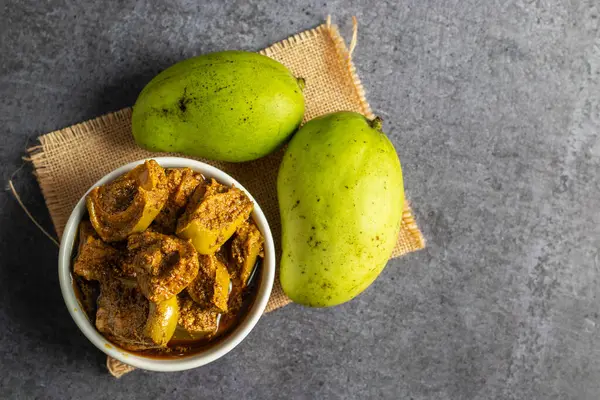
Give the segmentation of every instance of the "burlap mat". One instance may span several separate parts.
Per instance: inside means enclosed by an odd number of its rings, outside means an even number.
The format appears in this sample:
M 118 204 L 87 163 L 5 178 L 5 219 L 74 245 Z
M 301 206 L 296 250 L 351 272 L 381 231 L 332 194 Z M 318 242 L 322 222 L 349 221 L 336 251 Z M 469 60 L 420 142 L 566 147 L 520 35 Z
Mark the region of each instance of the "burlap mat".
M 74 206 L 87 189 L 101 177 L 120 166 L 135 160 L 163 155 L 142 150 L 133 141 L 130 129 L 131 109 L 127 108 L 95 119 L 44 135 L 39 138 L 40 144 L 28 150 L 39 183 L 57 233 L 60 236 Z M 364 91 L 351 60 L 351 56 L 337 28 L 328 22 L 321 26 L 295 35 L 260 52 L 286 65 L 294 75 L 305 78 L 306 84 L 304 91 L 306 102 L 305 121 L 329 112 L 347 110 L 359 112 L 370 118 L 374 117 L 364 95 Z M 269 222 L 279 253 L 280 223 L 276 194 L 276 178 L 282 151 L 256 161 L 238 164 L 202 160 L 223 170 L 242 183 L 254 196 L 262 208 Z M 401 231 L 392 257 L 397 257 L 424 247 L 424 239 L 415 222 L 408 205 L 402 217 Z M 282 307 L 290 302 L 282 291 L 277 278 L 266 312 Z M 109 368 L 116 376 L 119 369 L 126 370 L 125 365 L 115 366 L 113 360 L 108 361 Z

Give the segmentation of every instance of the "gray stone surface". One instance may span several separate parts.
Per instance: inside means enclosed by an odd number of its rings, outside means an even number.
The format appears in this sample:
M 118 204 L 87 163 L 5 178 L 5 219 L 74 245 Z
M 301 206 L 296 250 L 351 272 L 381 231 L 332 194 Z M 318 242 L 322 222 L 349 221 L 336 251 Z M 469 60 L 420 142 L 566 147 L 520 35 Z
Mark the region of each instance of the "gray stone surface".
M 21 157 L 38 135 L 132 104 L 143 85 L 157 72 L 178 60 L 207 51 L 236 48 L 258 50 L 293 33 L 313 27 L 331 13 L 348 36 L 351 14 L 359 17 L 360 33 L 355 61 L 373 108 L 381 115 L 403 161 L 407 192 L 429 244 L 427 250 L 390 262 L 383 274 L 363 295 L 346 305 L 322 311 L 290 306 L 264 317 L 245 342 L 226 357 L 204 368 L 180 373 L 165 374 L 137 371 L 117 381 L 106 374 L 103 355 L 81 335 L 63 306 L 56 274 L 57 250 L 27 219 L 8 192 L 0 191 L 0 398 L 145 398 L 502 399 L 597 399 L 600 389 L 599 249 L 600 245 L 600 10 L 598 1 L 359 1 L 262 2 L 132 1 L 6 1 L 0 5 L 0 171 L 3 182 L 22 164 Z M 29 166 L 16 173 L 17 187 L 35 216 L 49 229 L 51 223 Z

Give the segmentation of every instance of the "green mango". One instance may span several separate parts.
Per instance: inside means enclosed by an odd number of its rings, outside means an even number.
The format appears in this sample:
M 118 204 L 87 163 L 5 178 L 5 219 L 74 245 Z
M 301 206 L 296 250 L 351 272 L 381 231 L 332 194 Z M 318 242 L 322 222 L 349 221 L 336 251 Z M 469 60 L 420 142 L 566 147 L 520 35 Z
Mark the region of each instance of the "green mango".
M 180 62 L 163 71 L 150 81 L 140 94 L 133 108 L 132 129 L 134 139 L 140 146 L 153 151 L 178 152 L 188 155 L 217 160 L 238 162 L 256 159 L 271 153 L 284 143 L 300 124 L 304 115 L 303 80 L 295 78 L 286 67 L 271 58 L 254 53 L 239 51 L 226 51 L 199 56 Z
M 392 144 L 381 130 L 381 119 L 370 121 L 360 114 L 352 112 L 337 112 L 311 120 L 295 134 L 286 150 L 278 175 L 277 186 L 282 226 L 282 253 L 280 269 L 280 280 L 283 290 L 294 302 L 313 307 L 333 306 L 349 301 L 368 287 L 385 267 L 397 240 L 404 203 L 404 190 L 400 161 Z

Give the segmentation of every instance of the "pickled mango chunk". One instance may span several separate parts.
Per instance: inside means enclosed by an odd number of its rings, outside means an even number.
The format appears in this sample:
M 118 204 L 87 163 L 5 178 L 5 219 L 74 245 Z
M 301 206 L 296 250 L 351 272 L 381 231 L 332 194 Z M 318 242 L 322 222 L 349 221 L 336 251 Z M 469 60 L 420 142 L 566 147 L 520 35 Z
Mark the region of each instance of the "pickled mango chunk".
M 166 202 L 168 195 L 166 176 L 162 167 L 155 160 L 149 160 L 135 168 L 123 176 L 110 183 L 94 188 L 87 197 L 86 203 L 92 225 L 100 237 L 106 242 L 123 241 L 130 234 L 144 231 L 152 222 L 161 211 Z
M 199 255 L 200 268 L 197 276 L 186 289 L 191 298 L 199 304 L 204 309 L 222 312 L 226 312 L 229 294 L 230 278 L 227 268 L 215 255 Z
M 233 262 L 229 267 L 232 279 L 237 279 L 242 287 L 246 286 L 255 266 L 258 256 L 263 256 L 263 249 L 264 239 L 261 233 L 255 224 L 251 221 L 246 221 L 238 228 L 231 244 L 231 258 Z
M 169 195 L 165 205 L 156 218 L 152 226 L 161 232 L 167 234 L 174 234 L 177 226 L 177 221 L 185 209 L 189 199 L 199 185 L 204 183 L 204 179 L 202 175 L 193 171 L 189 168 L 171 168 L 166 170 L 167 186 Z
M 149 306 L 148 318 L 144 328 L 144 334 L 154 343 L 162 347 L 167 345 L 174 333 L 179 319 L 179 305 L 175 296 L 166 300 L 155 303 L 150 301 Z
M 73 267 L 73 272 L 87 280 L 94 280 L 99 281 L 114 268 L 118 261 L 119 257 L 119 253 L 116 249 L 100 240 L 97 236 L 90 223 L 84 220 L 79 227 L 79 243 L 77 255 Z
M 136 285 L 135 281 L 113 278 L 109 278 L 101 281 L 101 294 L 98 299 L 98 309 L 96 315 L 96 327 L 103 334 L 123 347 L 130 350 L 141 350 L 153 348 L 164 347 L 172 337 L 179 319 L 178 304 L 175 297 L 163 302 L 155 304 L 147 300 Z
M 133 264 L 135 269 L 137 282 L 143 294 L 152 302 L 158 302 L 166 300 L 180 293 L 186 286 L 192 282 L 198 273 L 199 266 L 198 255 L 190 241 L 171 236 L 164 235 L 159 233 L 146 231 L 142 233 L 131 235 L 128 241 L 128 252 L 133 255 Z
M 215 333 L 218 328 L 218 319 L 219 313 L 215 311 L 205 309 L 191 298 L 188 294 L 184 293 L 177 296 L 180 311 L 178 323 L 190 334 L 201 334 L 210 335 Z
M 127 262 L 127 254 L 112 246 L 104 242 L 100 239 L 89 221 L 81 221 L 79 228 L 79 244 L 76 258 L 73 265 L 73 272 L 87 280 L 101 281 L 109 274 L 122 278 L 128 278 L 135 277 L 135 272 L 128 267 Z
M 215 253 L 235 232 L 246 220 L 252 211 L 253 204 L 243 191 L 235 187 L 229 187 L 221 184 L 213 179 L 207 186 L 201 185 L 195 191 L 177 225 L 177 235 L 191 240 L 198 253 L 207 255 Z

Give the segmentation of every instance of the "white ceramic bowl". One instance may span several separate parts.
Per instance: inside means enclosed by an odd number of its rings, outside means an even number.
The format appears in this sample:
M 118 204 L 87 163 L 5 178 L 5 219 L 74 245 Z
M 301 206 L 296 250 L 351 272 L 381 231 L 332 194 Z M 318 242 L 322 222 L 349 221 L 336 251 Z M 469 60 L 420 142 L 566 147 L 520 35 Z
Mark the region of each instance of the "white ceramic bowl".
M 224 338 L 203 352 L 172 359 L 159 359 L 146 357 L 120 348 L 103 337 L 87 317 L 74 293 L 71 271 L 72 253 L 79 223 L 87 211 L 85 201 L 88 192 L 93 188 L 111 181 L 145 161 L 141 160 L 123 166 L 113 171 L 95 183 L 77 203 L 67 223 L 62 237 L 59 254 L 59 277 L 61 289 L 66 305 L 72 317 L 85 336 L 99 349 L 108 355 L 134 367 L 156 371 L 176 371 L 190 369 L 207 364 L 225 355 L 241 342 L 253 328 L 263 313 L 269 299 L 275 275 L 275 254 L 273 238 L 266 219 L 260 207 L 246 189 L 228 174 L 214 167 L 198 161 L 175 157 L 155 157 L 156 161 L 165 168 L 186 167 L 201 173 L 208 178 L 214 178 L 225 185 L 234 185 L 244 191 L 254 203 L 253 218 L 265 239 L 265 255 L 261 270 L 260 284 L 253 305 L 239 325 Z

